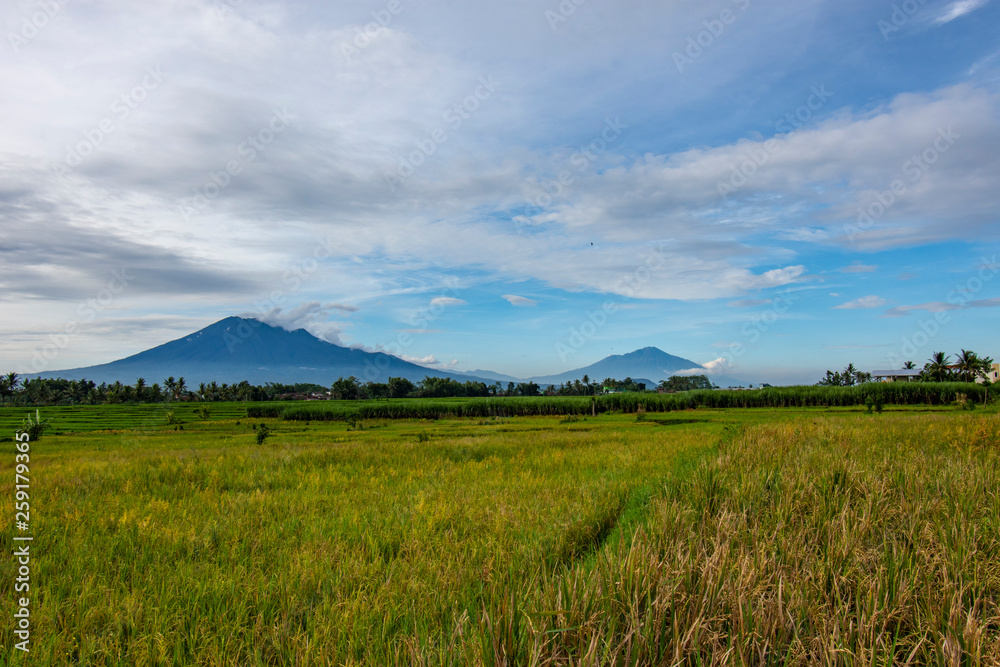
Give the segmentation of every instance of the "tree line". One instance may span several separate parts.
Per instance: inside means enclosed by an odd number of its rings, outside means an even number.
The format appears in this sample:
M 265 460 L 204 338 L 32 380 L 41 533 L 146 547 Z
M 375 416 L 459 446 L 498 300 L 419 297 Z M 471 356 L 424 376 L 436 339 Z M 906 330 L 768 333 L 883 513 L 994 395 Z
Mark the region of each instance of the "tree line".
M 232 384 L 211 382 L 189 387 L 184 377 L 168 377 L 161 383 L 149 383 L 141 376 L 132 385 L 119 382 L 98 384 L 88 379 L 77 380 L 36 378 L 22 379 L 15 372 L 0 376 L 0 405 L 15 406 L 88 405 L 187 402 L 254 402 L 324 398 L 339 400 L 381 400 L 406 398 L 591 396 L 612 392 L 648 392 L 645 382 L 638 382 L 629 377 L 622 380 L 607 378 L 600 382 L 593 381 L 588 377 L 544 388 L 536 382 L 497 382 L 468 381 L 428 376 L 416 383 L 401 377 L 391 377 L 385 382 L 361 382 L 356 376 L 340 377 L 328 387 L 314 383 L 285 384 L 271 382 L 255 386 L 247 381 Z M 660 383 L 658 389 L 666 391 L 680 391 L 714 388 L 706 376 L 676 377 Z
M 22 380 L 16 372 L 0 376 L 0 405 L 15 406 L 86 405 L 143 403 L 162 403 L 196 401 L 264 401 L 275 400 L 284 395 L 295 394 L 299 395 L 312 391 L 327 391 L 320 385 L 306 383 L 290 385 L 271 382 L 260 386 L 244 381 L 232 384 L 212 382 L 199 384 L 197 388 L 189 387 L 183 377 L 178 378 L 170 377 L 159 383 L 148 384 L 146 380 L 140 377 L 131 385 L 120 382 L 98 384 L 88 379 L 70 380 L 59 378 L 31 378 Z
M 991 357 L 981 357 L 973 351 L 962 349 L 956 356 L 956 360 L 952 363 L 951 356 L 943 352 L 934 352 L 913 380 L 926 382 L 975 382 L 979 380 L 989 382 L 994 361 Z M 838 372 L 827 370 L 826 375 L 818 384 L 824 386 L 852 386 L 873 381 L 871 373 L 859 371 L 851 362 L 843 371 Z M 916 365 L 913 361 L 906 361 L 902 370 L 917 370 Z

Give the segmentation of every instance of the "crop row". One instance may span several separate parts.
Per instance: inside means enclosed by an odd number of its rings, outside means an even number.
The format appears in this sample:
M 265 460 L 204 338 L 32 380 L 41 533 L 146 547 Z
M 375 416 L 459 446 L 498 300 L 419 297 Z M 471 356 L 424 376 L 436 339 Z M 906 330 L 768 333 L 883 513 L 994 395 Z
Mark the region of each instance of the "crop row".
M 395 401 L 349 402 L 315 402 L 290 406 L 272 405 L 251 406 L 246 410 L 249 418 L 279 418 L 298 421 L 349 421 L 362 419 L 436 419 L 446 417 L 496 417 L 570 415 L 611 412 L 666 412 L 700 408 L 851 407 L 873 402 L 886 405 L 947 405 L 963 399 L 981 404 L 992 396 L 986 386 L 967 383 L 922 383 L 872 383 L 849 387 L 824 387 L 820 386 L 776 387 L 745 391 L 702 390 L 669 394 L 641 393 L 622 393 L 588 397 L 510 397 L 441 401 L 418 399 Z

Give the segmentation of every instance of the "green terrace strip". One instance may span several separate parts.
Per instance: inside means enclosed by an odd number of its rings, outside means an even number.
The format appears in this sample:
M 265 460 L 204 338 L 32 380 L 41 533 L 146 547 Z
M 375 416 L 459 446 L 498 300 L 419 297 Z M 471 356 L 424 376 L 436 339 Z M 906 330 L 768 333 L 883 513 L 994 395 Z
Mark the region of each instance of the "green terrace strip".
M 186 428 L 198 428 L 208 423 L 198 412 L 208 406 L 210 419 L 238 420 L 246 417 L 246 403 L 197 403 L 180 402 L 169 404 L 131 404 L 52 406 L 37 408 L 52 424 L 47 433 L 79 433 L 97 431 L 110 431 L 115 432 L 132 431 L 143 432 L 182 425 Z M 0 409 L 0 440 L 12 437 L 14 431 L 29 414 L 34 415 L 36 408 L 4 407 Z
M 702 390 L 673 393 L 622 393 L 585 397 L 510 397 L 437 400 L 431 399 L 403 399 L 383 401 L 322 401 L 258 404 L 247 407 L 247 417 L 305 421 L 375 419 L 436 419 L 444 417 L 502 417 L 558 415 L 581 415 L 610 412 L 665 412 L 705 408 L 851 407 L 866 405 L 868 401 L 880 405 L 913 405 L 944 406 L 963 400 L 976 403 L 986 403 L 1000 399 L 1000 390 L 993 391 L 983 385 L 953 382 L 949 383 L 873 383 L 848 387 L 803 386 L 799 387 L 774 387 L 741 391 Z
M 595 417 L 588 398 L 556 403 L 566 414 L 516 416 L 512 411 L 540 409 L 528 399 L 500 403 L 508 409 L 495 414 L 404 418 L 400 414 L 330 421 L 247 417 L 244 404 L 186 405 L 168 422 L 114 431 L 97 428 L 102 414 L 129 424 L 120 406 L 93 407 L 81 430 L 69 432 L 57 409 L 41 410 L 56 425 L 32 447 L 32 528 L 38 550 L 32 557 L 32 655 L 21 661 L 9 641 L 0 647 L 0 664 L 93 665 L 568 665 L 729 664 L 1000 665 L 1000 420 L 995 403 L 971 413 L 956 406 L 894 408 L 879 415 L 855 408 L 698 409 L 674 415 L 618 412 L 641 398 L 668 399 L 679 395 L 613 395 Z M 13 617 L 14 562 L 0 561 L 0 614 Z M 402 410 L 428 403 L 455 411 L 472 400 L 363 403 L 354 407 Z M 2 548 L 13 549 L 14 507 L 4 503 Z M 294 407 L 337 408 L 351 404 L 319 402 Z

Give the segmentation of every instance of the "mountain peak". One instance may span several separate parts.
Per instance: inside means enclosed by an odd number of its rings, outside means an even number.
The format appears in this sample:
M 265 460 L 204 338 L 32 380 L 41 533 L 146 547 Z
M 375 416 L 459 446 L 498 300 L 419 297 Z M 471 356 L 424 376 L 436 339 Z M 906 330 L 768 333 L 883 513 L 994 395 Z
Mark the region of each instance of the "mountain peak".
M 619 355 L 611 355 L 589 366 L 555 375 L 531 378 L 541 384 L 557 384 L 582 379 L 585 374 L 592 380 L 600 381 L 605 378 L 623 379 L 627 377 L 636 378 L 646 378 L 654 382 L 667 379 L 679 371 L 702 368 L 701 364 L 690 360 L 669 354 L 654 346 L 649 346 Z
M 237 382 L 244 380 L 259 384 L 270 382 L 286 383 L 307 382 L 329 385 L 339 377 L 355 376 L 363 382 L 370 381 L 385 382 L 390 376 L 401 377 L 417 382 L 428 376 L 459 378 L 455 375 L 421 366 L 380 352 L 372 353 L 340 346 L 318 338 L 303 328 L 292 331 L 248 317 L 228 316 L 199 330 L 145 351 L 102 365 L 40 373 L 39 377 L 85 378 L 98 382 L 133 382 L 140 376 L 156 382 L 159 378 L 184 376 L 189 385 L 202 381 Z M 462 377 L 462 381 L 478 378 Z

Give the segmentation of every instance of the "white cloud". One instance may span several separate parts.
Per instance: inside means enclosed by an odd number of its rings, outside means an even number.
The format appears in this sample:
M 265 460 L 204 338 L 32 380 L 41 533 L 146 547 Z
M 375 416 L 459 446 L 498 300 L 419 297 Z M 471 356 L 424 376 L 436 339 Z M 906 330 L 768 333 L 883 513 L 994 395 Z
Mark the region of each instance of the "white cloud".
M 735 367 L 724 357 L 720 357 L 711 361 L 707 362 L 700 367 L 678 371 L 676 375 L 688 376 L 705 374 L 713 376 L 721 375 Z
M 509 294 L 506 294 L 501 296 L 508 301 L 511 305 L 518 306 L 534 306 L 538 304 L 538 301 L 521 296 Z
M 808 49 L 825 3 L 803 0 L 794 13 L 763 5 L 711 46 L 692 70 L 650 89 L 648 62 L 670 62 L 671 53 L 703 29 L 704 2 L 585 4 L 555 33 L 532 3 L 486 3 L 467 14 L 441 2 L 403 13 L 350 60 L 341 51 L 372 18 L 364 3 L 241 3 L 221 18 L 216 0 L 123 4 L 115 0 L 67 4 L 17 55 L 0 61 L 0 86 L 7 94 L 0 115 L 0 213 L 8 236 L 0 255 L 9 320 L 29 313 L 38 332 L 62 326 L 55 314 L 36 315 L 36 303 L 59 302 L 69 311 L 101 289 L 107 267 L 136 267 L 138 277 L 114 308 L 190 313 L 193 307 L 242 312 L 274 293 L 337 310 L 336 302 L 367 303 L 401 292 L 432 296 L 433 272 L 461 273 L 470 280 L 528 279 L 561 289 L 657 299 L 745 299 L 754 290 L 807 281 L 802 257 L 831 244 L 851 245 L 843 228 L 905 172 L 904 164 L 952 127 L 958 139 L 852 244 L 861 251 L 953 240 L 996 240 L 1000 193 L 990 175 L 1000 173 L 999 93 L 970 85 L 896 96 L 873 108 L 852 108 L 848 91 L 837 91 L 807 125 L 731 142 L 736 126 L 706 122 L 695 134 L 649 132 L 663 117 L 751 94 L 734 86 L 767 78 Z M 605 116 L 622 110 L 626 134 L 578 171 L 571 160 L 580 143 L 601 135 Z M 284 107 L 294 119 L 249 159 L 239 148 Z M 484 75 L 501 83 L 457 128 L 444 117 L 477 90 Z M 719 189 L 748 156 L 774 147 L 746 184 L 724 199 Z M 112 106 L 159 66 L 165 77 L 123 118 Z M 531 205 L 568 168 L 574 182 L 542 209 Z M 29 3 L 15 2 L 0 7 L 0 23 L 20 27 Z M 88 155 L 63 178 L 50 169 L 83 144 Z M 951 3 L 941 16 L 951 20 L 986 4 L 981 0 Z M 305 315 L 279 309 L 274 316 L 287 326 L 320 325 Z M 213 193 L 187 220 L 180 205 L 200 191 Z M 409 177 L 387 180 L 416 153 L 422 162 Z M 427 156 L 419 153 L 439 128 L 448 134 Z M 106 118 L 115 130 L 87 143 Z M 240 159 L 240 174 L 226 176 L 227 161 Z M 438 296 L 431 305 L 460 305 L 461 300 Z M 88 55 L 78 68 L 66 68 L 80 52 Z M 527 220 L 523 229 L 509 221 L 516 214 Z M 517 53 L 510 51 L 510 34 L 518 35 Z
M 466 305 L 468 303 L 461 299 L 450 297 L 436 297 L 431 300 L 430 305 L 432 307 L 442 307 L 462 305 Z
M 727 304 L 729 307 L 738 308 L 758 307 L 768 305 L 772 303 L 772 299 L 748 299 L 744 300 L 740 300 L 732 301 Z
M 454 359 L 447 363 L 442 361 L 437 360 L 436 356 L 432 354 L 421 357 L 418 357 L 402 354 L 398 357 L 405 361 L 430 368 L 438 370 L 446 371 L 454 369 L 458 364 L 458 359 Z
M 241 316 L 257 319 L 262 322 L 291 331 L 298 329 L 305 329 L 322 340 L 341 345 L 340 335 L 343 331 L 340 325 L 328 321 L 335 313 L 351 312 L 358 311 L 357 307 L 334 303 L 322 303 L 318 301 L 308 301 L 286 312 L 280 305 L 265 313 L 245 313 Z
M 937 313 L 951 311 L 966 308 L 985 308 L 1000 307 L 1000 298 L 987 298 L 989 299 L 970 300 L 963 303 L 937 302 L 930 302 L 919 304 L 898 306 L 887 310 L 884 314 L 885 317 L 897 317 L 909 314 L 911 311 L 920 310 L 932 313 Z
M 887 300 L 877 295 L 868 295 L 833 307 L 836 309 L 868 309 L 881 307 L 887 303 Z
M 399 357 L 405 361 L 425 366 L 431 366 L 439 363 L 434 355 L 427 355 L 423 357 L 416 357 L 404 354 L 400 354 Z
M 866 265 L 859 262 L 856 262 L 850 265 L 840 268 L 839 271 L 843 273 L 868 273 L 876 271 L 878 267 L 875 265 Z
M 934 20 L 934 24 L 944 24 L 966 15 L 987 4 L 988 0 L 959 0 L 947 6 Z

